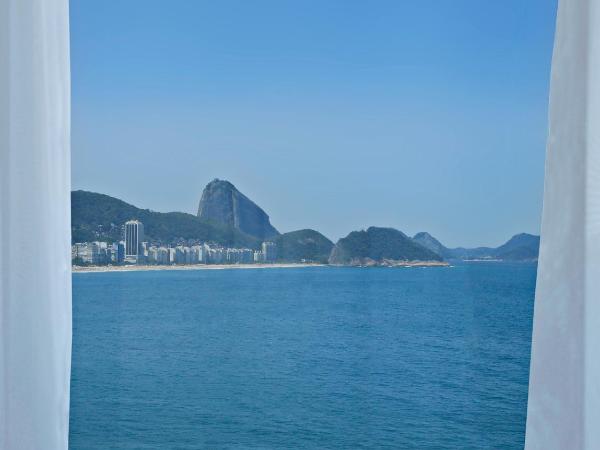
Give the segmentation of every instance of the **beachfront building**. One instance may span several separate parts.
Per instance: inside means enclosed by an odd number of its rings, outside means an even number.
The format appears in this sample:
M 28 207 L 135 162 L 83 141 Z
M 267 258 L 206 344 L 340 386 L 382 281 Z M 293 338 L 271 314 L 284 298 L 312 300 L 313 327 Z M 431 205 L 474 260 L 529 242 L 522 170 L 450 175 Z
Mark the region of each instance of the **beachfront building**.
M 254 262 L 253 259 L 254 254 L 253 250 L 249 249 L 242 249 L 241 262 L 245 264 L 250 264 Z
M 228 248 L 226 251 L 226 259 L 227 263 L 234 264 L 239 263 L 240 261 L 240 256 L 239 249 L 232 248 Z
M 272 242 L 263 242 L 262 245 L 262 258 L 263 262 L 269 263 L 270 262 L 274 262 L 276 259 L 276 244 Z
M 84 264 L 99 265 L 104 264 L 110 261 L 110 252 L 106 243 L 104 242 L 88 242 L 84 243 L 77 243 L 72 246 L 72 259 L 80 263 Z
M 200 245 L 195 245 L 191 247 L 191 263 L 194 264 L 199 264 L 204 262 L 204 247 Z
M 225 249 L 218 247 L 209 247 L 208 258 L 208 262 L 212 264 L 222 264 L 226 262 L 226 253 Z
M 159 247 L 158 250 L 158 264 L 164 265 L 168 265 L 171 263 L 170 259 L 170 255 L 169 248 L 163 247 Z
M 84 263 L 88 263 L 90 259 L 88 247 L 88 243 L 77 243 L 72 246 L 72 260 L 77 261 Z
M 147 249 L 147 260 L 148 264 L 158 264 L 159 262 L 159 257 L 158 248 L 157 248 L 153 246 Z
M 144 239 L 144 228 L 142 223 L 137 220 L 131 220 L 125 223 L 125 262 L 133 263 L 137 264 L 142 262 L 142 243 Z
M 132 264 L 188 265 L 201 264 L 246 264 L 272 262 L 276 260 L 276 245 L 272 242 L 262 242 L 262 251 L 245 248 L 226 248 L 213 243 L 202 243 L 196 240 L 179 241 L 178 245 L 174 247 L 164 245 L 159 241 L 150 242 L 142 241 L 144 237 L 144 229 L 142 223 L 136 220 L 130 220 L 124 226 L 124 234 L 125 240 L 111 244 L 100 242 L 77 243 L 72 246 L 72 259 L 74 264 L 98 265 L 127 263 Z
M 114 242 L 109 248 L 110 252 L 110 256 L 109 261 L 115 264 L 119 264 L 123 263 L 125 255 L 125 244 L 124 240 L 119 242 Z
M 226 253 L 227 257 L 226 258 L 228 263 L 233 264 L 248 264 L 254 262 L 254 253 L 251 249 L 239 248 L 229 248 Z
M 185 264 L 186 260 L 186 255 L 185 250 L 183 246 L 178 246 L 176 247 L 175 248 L 174 259 L 174 263 L 180 265 L 181 265 Z

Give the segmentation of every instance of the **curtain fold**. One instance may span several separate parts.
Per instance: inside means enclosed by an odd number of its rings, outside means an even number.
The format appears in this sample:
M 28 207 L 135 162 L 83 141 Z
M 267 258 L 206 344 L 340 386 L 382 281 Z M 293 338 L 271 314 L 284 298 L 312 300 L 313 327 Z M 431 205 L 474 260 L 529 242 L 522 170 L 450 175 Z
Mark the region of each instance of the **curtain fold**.
M 600 91 L 600 0 L 559 0 L 552 70 L 542 233 L 535 304 L 526 439 L 526 449 L 600 449 Z
M 0 0 L 0 449 L 6 449 L 66 450 L 68 446 L 68 425 L 71 340 L 70 195 L 70 80 L 68 0 Z

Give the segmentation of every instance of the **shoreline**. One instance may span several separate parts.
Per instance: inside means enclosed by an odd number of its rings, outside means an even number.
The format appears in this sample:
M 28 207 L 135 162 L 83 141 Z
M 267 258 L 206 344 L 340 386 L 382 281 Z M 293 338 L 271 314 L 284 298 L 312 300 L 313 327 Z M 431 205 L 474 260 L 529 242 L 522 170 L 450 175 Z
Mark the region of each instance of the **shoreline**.
M 346 267 L 369 268 L 377 267 L 398 268 L 427 267 L 451 267 L 450 263 L 446 261 L 415 261 L 395 260 L 385 259 L 381 261 L 377 261 L 367 258 L 365 259 L 355 259 L 347 264 L 330 264 L 331 266 L 338 267 Z
M 328 264 L 308 263 L 274 263 L 272 264 L 206 264 L 184 265 L 133 265 L 111 266 L 72 266 L 72 273 L 88 273 L 111 272 L 126 272 L 149 271 L 190 270 L 215 270 L 238 269 L 258 269 L 281 268 L 295 268 L 318 267 L 324 267 Z
M 380 267 L 411 268 L 409 267 L 449 267 L 450 263 L 444 262 L 420 261 L 406 261 L 390 265 L 386 264 L 376 265 L 341 265 L 317 263 L 282 263 L 262 264 L 258 263 L 252 264 L 206 264 L 184 265 L 133 265 L 111 266 L 72 266 L 72 273 L 88 273 L 121 272 L 156 271 L 164 271 L 217 270 L 240 269 L 270 269 L 293 268 L 326 267 L 348 267 L 357 268 Z

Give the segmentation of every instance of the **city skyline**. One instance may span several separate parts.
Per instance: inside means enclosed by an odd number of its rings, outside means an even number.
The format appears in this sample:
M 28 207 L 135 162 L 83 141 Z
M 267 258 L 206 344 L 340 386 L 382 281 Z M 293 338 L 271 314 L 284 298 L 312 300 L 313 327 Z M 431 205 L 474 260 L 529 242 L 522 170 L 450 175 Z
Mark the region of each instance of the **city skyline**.
M 245 247 L 228 247 L 199 239 L 178 239 L 174 242 L 165 242 L 158 239 L 146 239 L 143 222 L 137 219 L 132 218 L 121 225 L 122 239 L 116 240 L 110 243 L 104 240 L 76 242 L 71 245 L 71 256 L 73 265 L 90 265 L 94 266 L 111 265 L 159 265 L 240 264 L 274 263 L 277 257 L 277 245 L 269 240 L 261 242 L 260 249 L 253 249 Z
M 171 2 L 166 16 L 161 2 L 104 2 L 92 6 L 79 0 L 71 2 L 73 90 L 73 188 L 105 193 L 157 211 L 195 212 L 203 186 L 214 177 L 229 179 L 262 207 L 280 232 L 313 227 L 335 241 L 353 230 L 375 226 L 390 226 L 411 234 L 425 230 L 452 246 L 497 245 L 518 232 L 538 234 L 543 184 L 547 92 L 555 10 L 555 1 L 507 2 L 483 7 L 474 1 L 438 1 L 434 10 L 427 1 L 414 4 L 384 1 L 368 7 L 354 2 L 307 2 L 302 4 L 262 1 L 248 5 L 241 2 Z

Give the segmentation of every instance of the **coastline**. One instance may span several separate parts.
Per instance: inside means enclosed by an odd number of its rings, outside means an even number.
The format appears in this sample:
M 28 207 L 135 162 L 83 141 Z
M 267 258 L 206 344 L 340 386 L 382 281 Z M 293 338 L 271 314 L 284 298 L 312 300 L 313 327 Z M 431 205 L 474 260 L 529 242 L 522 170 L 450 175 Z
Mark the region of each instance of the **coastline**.
M 72 266 L 72 273 L 88 273 L 111 272 L 126 272 L 149 271 L 190 270 L 214 270 L 237 269 L 258 269 L 281 268 L 295 268 L 318 267 L 323 267 L 327 266 L 326 264 L 310 263 L 275 263 L 271 264 L 207 264 L 185 265 L 134 265 L 112 266 Z
M 181 270 L 185 271 L 196 270 L 216 270 L 239 269 L 270 269 L 293 268 L 326 267 L 399 267 L 447 267 L 451 265 L 447 262 L 427 261 L 396 261 L 395 264 L 359 265 L 341 265 L 317 263 L 280 263 L 262 264 L 258 263 L 250 264 L 206 264 L 184 265 L 133 265 L 111 266 L 72 266 L 72 273 L 91 273 L 114 272 L 162 271 Z
M 394 260 L 390 259 L 376 260 L 369 258 L 353 258 L 351 261 L 345 264 L 332 264 L 332 266 L 341 267 L 383 267 L 400 268 L 423 267 L 449 267 L 450 263 L 446 261 L 442 261 L 430 260 L 426 261 L 414 260 Z

